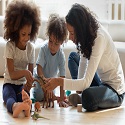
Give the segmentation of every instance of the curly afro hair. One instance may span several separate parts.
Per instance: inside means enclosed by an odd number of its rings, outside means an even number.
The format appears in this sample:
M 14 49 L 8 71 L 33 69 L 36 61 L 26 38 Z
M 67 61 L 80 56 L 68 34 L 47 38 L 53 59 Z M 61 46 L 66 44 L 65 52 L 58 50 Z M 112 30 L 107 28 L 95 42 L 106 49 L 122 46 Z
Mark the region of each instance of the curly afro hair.
M 4 26 L 5 33 L 4 34 L 4 39 L 8 40 L 9 41 L 18 42 L 19 38 L 19 32 L 22 27 L 26 25 L 32 25 L 32 28 L 30 37 L 30 41 L 34 41 L 36 38 L 39 30 L 39 26 L 41 25 L 40 21 L 41 23 L 40 16 L 40 12 L 39 7 L 34 4 L 35 3 L 25 1 L 23 0 L 15 0 L 11 2 L 7 7 L 5 15 Z
M 49 17 L 49 19 L 47 27 L 47 33 L 46 33 L 49 37 L 53 34 L 58 41 L 59 43 L 59 40 L 62 44 L 65 40 L 66 41 L 68 33 L 66 25 L 65 20 L 63 17 L 59 17 L 59 15 L 54 13 L 55 14 L 51 14 Z

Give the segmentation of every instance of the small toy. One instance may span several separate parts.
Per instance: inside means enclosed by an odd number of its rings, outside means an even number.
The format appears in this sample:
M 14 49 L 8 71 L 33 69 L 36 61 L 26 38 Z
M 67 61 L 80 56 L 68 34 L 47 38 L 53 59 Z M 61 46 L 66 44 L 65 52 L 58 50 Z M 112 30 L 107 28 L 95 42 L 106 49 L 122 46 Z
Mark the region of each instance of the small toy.
M 78 112 L 82 112 L 82 104 L 77 104 L 77 110 Z
M 54 100 L 56 100 L 56 96 L 54 94 L 53 98 L 50 99 L 50 97 L 49 99 L 45 89 L 44 84 L 46 84 L 46 83 L 43 78 L 44 77 L 39 77 L 39 81 L 38 79 L 37 81 L 40 85 L 44 92 L 44 97 L 42 109 L 43 108 L 46 106 L 46 109 L 47 108 L 51 106 L 53 109 L 54 107 Z M 52 107 L 51 105 L 52 103 Z M 46 105 L 45 104 L 46 102 Z
M 41 107 L 40 102 L 35 102 L 34 107 L 34 108 L 36 112 L 41 111 Z
M 71 94 L 71 91 L 67 90 L 66 93 L 67 97 L 68 96 Z
M 39 113 L 34 111 L 31 111 L 35 113 L 34 114 L 30 116 L 34 119 L 32 120 L 38 120 L 36 119 L 41 118 L 49 120 L 49 119 L 39 115 Z

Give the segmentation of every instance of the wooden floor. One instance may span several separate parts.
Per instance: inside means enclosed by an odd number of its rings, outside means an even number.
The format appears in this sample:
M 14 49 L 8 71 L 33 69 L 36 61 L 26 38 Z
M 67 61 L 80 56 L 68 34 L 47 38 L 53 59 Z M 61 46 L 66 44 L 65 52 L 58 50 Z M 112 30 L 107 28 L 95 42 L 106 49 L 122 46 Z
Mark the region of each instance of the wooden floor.
M 13 118 L 12 115 L 7 112 L 6 108 L 3 103 L 2 96 L 2 86 L 3 80 L 4 79 L 0 78 L 0 92 L 1 90 L 0 97 L 0 125 L 71 125 L 69 124 L 74 125 L 125 125 L 125 103 L 120 107 L 111 109 L 98 111 L 94 112 L 86 112 L 83 108 L 81 113 L 77 112 L 77 108 L 71 107 L 71 106 L 67 108 L 60 108 L 55 101 L 55 108 L 51 108 L 45 109 L 41 108 L 41 112 L 39 112 L 39 114 L 49 119 L 49 120 L 43 119 L 33 120 L 31 117 L 27 118 L 22 116 L 21 114 L 19 118 Z M 34 107 L 34 104 L 33 105 Z

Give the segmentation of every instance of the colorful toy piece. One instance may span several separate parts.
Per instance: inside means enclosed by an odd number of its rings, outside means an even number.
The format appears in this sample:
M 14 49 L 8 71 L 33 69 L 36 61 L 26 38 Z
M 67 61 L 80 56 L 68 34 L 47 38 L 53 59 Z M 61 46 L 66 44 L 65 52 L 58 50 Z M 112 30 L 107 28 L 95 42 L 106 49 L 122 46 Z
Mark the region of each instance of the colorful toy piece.
M 67 90 L 66 92 L 66 96 L 69 96 L 71 93 L 71 91 Z
M 41 111 L 41 107 L 40 102 L 35 102 L 34 107 L 34 108 L 36 112 Z
M 39 115 L 39 113 L 34 111 L 31 111 L 35 113 L 34 114 L 30 116 L 34 119 L 32 120 L 38 120 L 36 119 L 41 118 L 49 120 L 49 119 Z

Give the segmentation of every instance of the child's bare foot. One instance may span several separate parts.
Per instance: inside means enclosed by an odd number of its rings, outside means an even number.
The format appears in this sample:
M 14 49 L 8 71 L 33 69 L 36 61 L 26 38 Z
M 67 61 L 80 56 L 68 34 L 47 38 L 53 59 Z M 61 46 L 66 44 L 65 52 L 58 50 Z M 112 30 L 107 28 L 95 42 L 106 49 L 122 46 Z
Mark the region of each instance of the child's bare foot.
M 20 113 L 24 110 L 25 111 L 29 110 L 29 108 L 30 108 L 28 104 L 23 102 L 17 102 L 19 103 L 14 103 L 12 108 L 13 110 L 13 117 L 16 118 L 18 117 Z
M 22 98 L 23 102 L 25 102 L 29 104 L 30 106 L 32 104 L 32 100 L 30 100 L 30 98 L 28 94 L 27 95 L 26 91 L 22 90 Z
M 25 116 L 28 117 L 30 116 L 31 105 L 30 107 L 29 105 L 29 109 L 24 111 Z
M 28 117 L 30 116 L 30 113 L 32 101 L 31 101 L 29 96 L 23 89 L 22 91 L 22 98 L 23 102 L 29 105 L 29 109 L 24 111 L 25 116 Z

